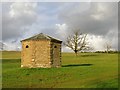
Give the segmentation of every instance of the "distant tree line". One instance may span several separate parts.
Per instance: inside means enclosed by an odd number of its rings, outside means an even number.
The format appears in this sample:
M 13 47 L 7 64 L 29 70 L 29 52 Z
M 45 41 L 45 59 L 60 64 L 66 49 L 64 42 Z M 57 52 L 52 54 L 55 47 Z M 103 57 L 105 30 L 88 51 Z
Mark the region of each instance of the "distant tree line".
M 120 51 L 115 51 L 109 50 L 111 51 L 97 51 L 94 53 L 120 53 Z

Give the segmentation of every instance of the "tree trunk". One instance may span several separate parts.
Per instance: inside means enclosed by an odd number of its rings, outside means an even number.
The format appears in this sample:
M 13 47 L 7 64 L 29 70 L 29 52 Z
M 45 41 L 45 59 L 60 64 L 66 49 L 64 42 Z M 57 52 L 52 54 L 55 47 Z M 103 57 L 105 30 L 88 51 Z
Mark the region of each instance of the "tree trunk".
M 76 50 L 74 50 L 74 51 L 77 57 L 77 55 L 78 51 Z
M 76 56 L 77 58 L 77 52 L 75 52 Z
M 108 47 L 107 49 L 107 55 L 108 53 Z

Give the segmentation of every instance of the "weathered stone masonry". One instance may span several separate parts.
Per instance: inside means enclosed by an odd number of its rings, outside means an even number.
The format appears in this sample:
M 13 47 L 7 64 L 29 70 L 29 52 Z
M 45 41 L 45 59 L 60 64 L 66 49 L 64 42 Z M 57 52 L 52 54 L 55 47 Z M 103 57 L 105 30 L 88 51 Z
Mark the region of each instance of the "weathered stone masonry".
M 21 41 L 22 42 L 22 46 L 21 61 L 21 67 L 35 68 L 40 67 L 46 68 L 55 67 L 60 67 L 61 65 L 61 45 L 62 41 L 55 39 L 49 36 L 45 35 L 41 33 L 32 37 Z

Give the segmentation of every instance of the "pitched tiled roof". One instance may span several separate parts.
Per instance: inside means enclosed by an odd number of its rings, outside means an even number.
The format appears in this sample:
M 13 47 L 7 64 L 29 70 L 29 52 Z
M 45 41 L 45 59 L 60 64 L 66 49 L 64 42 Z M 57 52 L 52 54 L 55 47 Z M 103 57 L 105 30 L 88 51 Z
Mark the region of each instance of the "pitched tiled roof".
M 63 42 L 59 40 L 45 34 L 41 33 L 39 34 L 38 34 L 29 38 L 23 40 L 21 41 L 34 40 L 50 40 L 50 41 L 62 43 Z

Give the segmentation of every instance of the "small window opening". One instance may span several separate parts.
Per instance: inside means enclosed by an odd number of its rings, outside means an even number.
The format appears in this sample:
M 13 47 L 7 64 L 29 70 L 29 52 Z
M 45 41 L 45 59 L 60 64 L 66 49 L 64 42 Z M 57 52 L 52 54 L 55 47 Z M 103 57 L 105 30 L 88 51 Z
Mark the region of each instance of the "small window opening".
M 57 48 L 57 46 L 54 46 L 54 48 Z
M 28 44 L 27 46 L 26 44 L 26 48 L 29 48 Z

